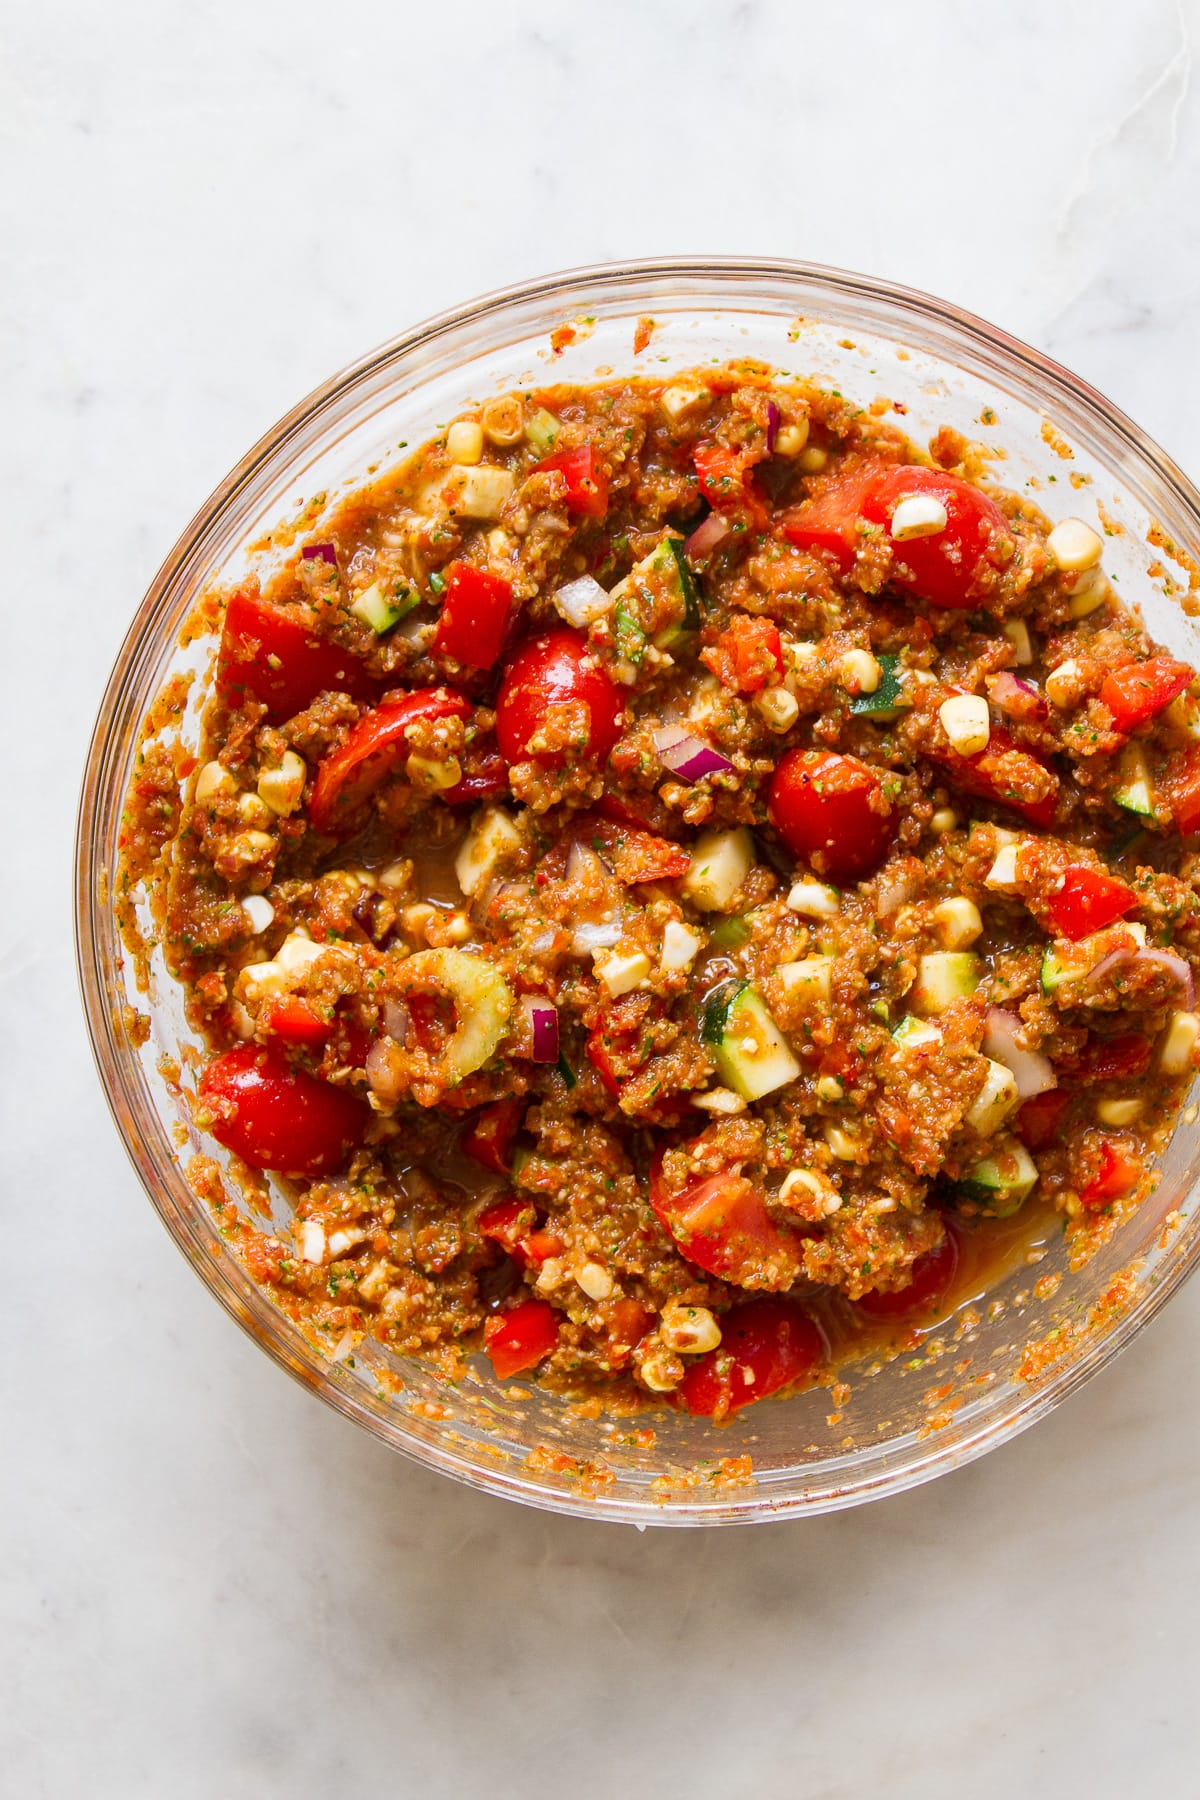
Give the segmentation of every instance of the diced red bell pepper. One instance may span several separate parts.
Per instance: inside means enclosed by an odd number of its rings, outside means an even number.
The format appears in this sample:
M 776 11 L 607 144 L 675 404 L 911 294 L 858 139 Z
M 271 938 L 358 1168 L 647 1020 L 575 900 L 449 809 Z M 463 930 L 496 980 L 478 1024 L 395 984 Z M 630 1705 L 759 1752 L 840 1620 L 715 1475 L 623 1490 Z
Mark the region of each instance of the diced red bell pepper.
M 536 1221 L 535 1209 L 530 1201 L 513 1196 L 493 1202 L 480 1213 L 477 1223 L 480 1235 L 501 1245 L 505 1251 L 523 1261 L 519 1254 L 522 1240 L 526 1238 Z
M 1124 881 L 1086 866 L 1074 865 L 1063 871 L 1061 882 L 1044 901 L 1041 910 L 1048 928 L 1054 935 L 1074 941 L 1115 923 L 1138 904 L 1137 895 Z
M 611 865 L 618 879 L 626 885 L 674 879 L 686 874 L 691 864 L 690 853 L 677 844 L 644 829 L 619 825 L 598 813 L 584 815 L 574 820 L 572 828 L 575 835 L 596 847 Z
M 278 725 L 306 708 L 319 693 L 327 690 L 347 693 L 358 700 L 373 697 L 379 686 L 358 658 L 318 635 L 311 625 L 294 615 L 264 601 L 256 593 L 240 590 L 228 601 L 218 657 L 216 687 L 230 704 L 238 705 L 247 693 L 267 705 L 267 722 Z
M 1085 1048 L 1072 1072 L 1077 1079 L 1087 1082 L 1106 1080 L 1126 1080 L 1138 1078 L 1147 1071 L 1151 1058 L 1151 1043 L 1141 1033 L 1126 1033 L 1106 1038 L 1093 1038 Z
M 650 1172 L 650 1204 L 683 1256 L 700 1268 L 734 1284 L 767 1289 L 789 1288 L 802 1270 L 803 1234 L 776 1225 L 769 1215 L 762 1192 L 752 1181 L 732 1171 L 696 1178 L 676 1194 L 667 1189 L 662 1179 L 660 1154 Z
M 701 444 L 695 448 L 693 458 L 701 492 L 712 508 L 725 516 L 740 520 L 752 531 L 764 531 L 769 517 L 769 510 L 758 485 L 749 451 L 737 451 L 720 443 Z
M 462 559 L 448 565 L 443 605 L 434 642 L 434 651 L 466 666 L 480 669 L 491 668 L 499 657 L 512 611 L 513 596 L 511 586 L 503 577 Z
M 510 1311 L 490 1318 L 484 1328 L 485 1347 L 497 1378 L 503 1379 L 536 1366 L 555 1348 L 558 1336 L 558 1316 L 549 1304 L 536 1298 L 517 1303 Z
M 701 652 L 701 658 L 727 689 L 741 693 L 752 693 L 779 682 L 784 672 L 780 631 L 770 620 L 743 613 L 734 613 L 728 628 L 720 634 L 715 643 Z
M 1010 808 L 1035 825 L 1047 830 L 1053 824 L 1057 809 L 1059 778 L 1041 758 L 1020 747 L 1006 731 L 998 727 L 992 730 L 987 748 L 976 756 L 964 757 L 949 748 L 932 752 L 935 760 L 945 769 L 948 780 L 962 791 Z M 1013 783 L 1022 774 L 1022 760 L 1031 772 L 1034 768 L 1051 776 L 1052 786 L 1040 799 L 1021 799 Z M 1002 766 L 1001 758 L 1021 758 L 1015 765 Z
M 1035 1151 L 1047 1149 L 1060 1138 L 1064 1118 L 1071 1103 L 1071 1092 L 1060 1087 L 1047 1090 L 1028 1099 L 1019 1107 L 1015 1122 L 1017 1134 L 1029 1149 Z
M 513 1144 L 523 1120 L 526 1104 L 524 1097 L 512 1097 L 487 1105 L 481 1109 L 461 1142 L 463 1151 L 477 1162 L 501 1175 L 510 1174 Z
M 1100 689 L 1099 698 L 1111 712 L 1116 730 L 1129 734 L 1158 714 L 1187 688 L 1194 678 L 1195 672 L 1189 665 L 1165 655 L 1159 655 L 1114 671 L 1105 677 Z
M 535 1265 L 539 1265 L 549 1259 L 560 1255 L 565 1247 L 563 1239 L 555 1233 L 542 1229 L 531 1232 L 519 1241 L 519 1248 L 526 1259 Z
M 318 768 L 308 817 L 314 829 L 332 835 L 354 827 L 356 810 L 406 753 L 408 732 L 417 721 L 469 715 L 472 705 L 466 697 L 446 688 L 419 689 L 377 707 L 358 720 L 342 747 L 324 758 Z
M 1171 807 L 1176 828 L 1183 836 L 1200 832 L 1200 746 L 1183 751 L 1171 757 L 1162 784 L 1163 791 Z
M 776 1296 L 748 1301 L 722 1316 L 722 1345 L 691 1363 L 676 1394 L 689 1413 L 719 1420 L 800 1380 L 822 1361 L 827 1351 L 822 1334 L 810 1315 L 794 1301 Z
M 586 444 L 552 454 L 537 464 L 533 472 L 558 472 L 566 483 L 566 503 L 569 511 L 578 517 L 604 518 L 608 504 L 608 477 L 592 445 Z
M 1100 1145 L 1098 1173 L 1082 1190 L 1079 1196 L 1082 1205 L 1089 1210 L 1098 1210 L 1129 1192 L 1137 1184 L 1143 1172 L 1142 1163 L 1109 1140 L 1104 1140 Z
M 324 1018 L 304 999 L 295 996 L 276 1001 L 270 1009 L 267 1020 L 268 1033 L 286 1043 L 299 1046 L 314 1046 L 323 1044 L 332 1034 L 333 1022 Z

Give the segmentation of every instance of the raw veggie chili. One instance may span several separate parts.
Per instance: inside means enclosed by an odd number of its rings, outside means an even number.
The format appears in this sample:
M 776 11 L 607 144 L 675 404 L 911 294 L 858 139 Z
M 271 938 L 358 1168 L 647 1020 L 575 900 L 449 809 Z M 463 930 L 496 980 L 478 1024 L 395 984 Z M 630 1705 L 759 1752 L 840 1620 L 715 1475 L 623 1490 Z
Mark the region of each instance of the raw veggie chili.
M 873 414 L 754 364 L 675 379 L 500 397 L 346 500 L 268 581 L 218 596 L 223 621 L 202 756 L 181 782 L 148 744 L 127 803 L 126 874 L 151 886 L 167 957 L 209 1051 L 196 1083 L 196 1122 L 245 1164 L 289 1179 L 292 1241 L 244 1225 L 235 1240 L 253 1274 L 322 1335 L 428 1354 L 484 1353 L 494 1370 L 624 1405 L 651 1398 L 716 1418 L 812 1377 L 873 1339 L 930 1325 L 986 1281 L 989 1255 L 1026 1219 L 1059 1213 L 1085 1248 L 1150 1190 L 1149 1160 L 1175 1117 L 1197 1062 L 1193 972 L 1200 953 L 1200 721 L 1193 670 L 1156 647 L 1101 573 L 1102 538 L 1078 518 L 1051 525 L 1029 501 L 979 484 L 971 445 L 944 427 L 924 455 Z

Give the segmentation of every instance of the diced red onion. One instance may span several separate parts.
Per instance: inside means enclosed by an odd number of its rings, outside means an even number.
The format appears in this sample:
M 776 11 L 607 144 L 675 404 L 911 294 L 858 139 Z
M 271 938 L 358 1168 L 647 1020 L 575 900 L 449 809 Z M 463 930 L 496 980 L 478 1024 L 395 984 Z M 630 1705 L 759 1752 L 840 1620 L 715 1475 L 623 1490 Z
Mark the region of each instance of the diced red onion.
M 911 899 L 916 890 L 916 884 L 910 870 L 905 867 L 894 876 L 884 880 L 877 891 L 876 902 L 876 915 L 881 919 L 888 916 Z
M 577 838 L 572 843 L 569 851 L 565 872 L 566 880 L 573 883 L 584 879 L 604 881 L 608 866 L 593 848 Z
M 729 759 L 679 726 L 672 725 L 659 728 L 653 736 L 660 759 L 666 768 L 685 782 L 694 782 L 710 775 L 728 773 L 734 766 Z
M 1096 983 L 1115 971 L 1132 963 L 1140 953 L 1131 942 L 1109 951 L 1087 974 L 1088 983 Z
M 623 927 L 619 921 L 614 920 L 602 923 L 581 923 L 573 929 L 572 948 L 576 955 L 586 955 L 597 949 L 614 947 L 620 940 L 623 934 Z
M 552 597 L 555 608 L 568 624 L 582 630 L 609 612 L 614 604 L 613 596 L 591 575 L 584 575 L 558 589 Z
M 1011 718 L 1044 721 L 1050 716 L 1048 706 L 1037 685 L 1008 671 L 1002 671 L 989 678 L 987 685 L 990 699 L 1000 712 Z
M 1138 952 L 1133 960 L 1136 967 L 1141 968 L 1156 967 L 1175 978 L 1179 985 L 1184 1009 L 1191 1009 L 1195 1000 L 1195 982 L 1190 964 L 1176 953 L 1158 948 L 1147 948 Z
M 766 447 L 768 455 L 773 454 L 781 421 L 780 410 L 774 401 L 769 401 L 767 407 Z
M 334 545 L 330 543 L 305 546 L 301 552 L 301 560 L 319 559 L 335 567 L 337 563 L 337 557 Z
M 385 1026 L 389 1037 L 403 1047 L 407 1042 L 412 1025 L 410 1009 L 402 1002 L 389 998 L 384 1004 L 383 1010 Z
M 685 541 L 683 548 L 685 557 L 692 561 L 705 558 L 718 548 L 732 533 L 732 524 L 725 516 L 717 512 L 711 512 Z
M 557 1061 L 559 1054 L 559 1018 L 557 1010 L 553 1003 L 541 996 L 526 996 L 522 1001 L 522 1010 L 528 1025 L 531 1060 L 537 1063 L 552 1063 Z
M 1003 1009 L 992 1007 L 987 1012 L 983 1051 L 987 1057 L 1007 1067 L 1015 1078 L 1019 1096 L 1022 1101 L 1055 1087 L 1058 1083 L 1053 1066 L 1042 1053 L 1021 1048 L 1016 1039 L 1023 1029 L 1020 1017 Z

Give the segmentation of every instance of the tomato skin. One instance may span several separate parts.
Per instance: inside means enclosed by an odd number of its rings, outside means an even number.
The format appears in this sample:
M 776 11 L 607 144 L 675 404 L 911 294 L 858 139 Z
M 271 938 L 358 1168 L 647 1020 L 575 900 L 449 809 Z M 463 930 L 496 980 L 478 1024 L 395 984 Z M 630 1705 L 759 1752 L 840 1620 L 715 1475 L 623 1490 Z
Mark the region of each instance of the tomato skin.
M 854 1304 L 870 1318 L 885 1321 L 903 1319 L 915 1313 L 931 1311 L 939 1306 L 953 1282 L 959 1264 L 959 1247 L 957 1238 L 948 1224 L 941 1242 L 915 1260 L 911 1267 L 911 1280 L 904 1289 L 888 1292 L 874 1292 L 863 1295 Z
M 324 1019 L 307 1001 L 297 997 L 277 1000 L 270 1009 L 267 1020 L 267 1029 L 270 1035 L 288 1044 L 298 1046 L 322 1046 L 332 1034 L 334 1028 L 333 1021 Z
M 619 881 L 626 885 L 674 879 L 686 874 L 691 864 L 691 855 L 679 845 L 641 827 L 621 826 L 598 812 L 577 816 L 572 825 L 573 832 L 586 843 L 591 844 L 610 862 Z
M 545 723 L 548 708 L 554 704 L 574 703 L 586 706 L 590 720 L 583 750 L 571 750 L 593 762 L 604 761 L 618 738 L 624 701 L 617 687 L 594 656 L 583 633 L 563 629 L 526 642 L 517 651 L 505 669 L 497 699 L 496 735 L 500 751 L 509 764 L 531 759 L 544 768 L 562 768 L 568 754 L 563 750 L 529 752 L 528 742 Z
M 823 1360 L 828 1350 L 822 1334 L 810 1315 L 796 1302 L 777 1297 L 764 1297 L 743 1303 L 722 1317 L 722 1345 L 691 1362 L 676 1394 L 689 1413 L 718 1420 L 801 1379 Z
M 1183 836 L 1200 832 L 1200 746 L 1177 753 L 1170 759 L 1163 782 L 1163 788 L 1172 810 L 1175 827 Z
M 729 627 L 721 633 L 714 644 L 701 652 L 701 659 L 728 689 L 741 693 L 752 693 L 779 682 L 784 674 L 780 631 L 770 620 L 746 614 L 734 614 Z
M 566 483 L 566 502 L 569 512 L 580 517 L 603 518 L 608 510 L 608 477 L 597 457 L 593 445 L 586 444 L 552 454 L 537 464 L 532 472 L 558 472 Z
M 769 509 L 759 488 L 748 451 L 737 451 L 718 443 L 696 445 L 693 459 L 701 492 L 715 512 L 741 521 L 752 531 L 764 531 L 769 518 Z
M 490 668 L 498 659 L 511 614 L 513 598 L 511 585 L 500 576 L 465 560 L 455 560 L 446 569 L 447 585 L 433 647 L 436 653 L 473 668 Z
M 1055 935 L 1074 941 L 1115 923 L 1138 904 L 1137 895 L 1126 883 L 1117 878 L 1085 866 L 1071 866 L 1062 872 L 1061 885 L 1054 889 L 1040 908 L 1048 927 Z
M 558 1331 L 557 1314 L 546 1301 L 529 1299 L 488 1320 L 484 1331 L 485 1349 L 499 1380 L 535 1367 L 557 1345 Z
M 783 524 L 783 535 L 796 547 L 832 560 L 839 572 L 845 575 L 853 565 L 859 541 L 858 523 L 865 494 L 880 471 L 877 464 L 867 464 L 831 476 L 810 499 L 786 517 Z
M 1100 688 L 1099 697 L 1111 712 L 1116 730 L 1125 733 L 1132 732 L 1158 714 L 1187 688 L 1194 678 L 1195 672 L 1189 665 L 1161 654 L 1140 662 L 1130 664 L 1107 675 Z
M 1141 1163 L 1107 1139 L 1100 1144 L 1098 1173 L 1081 1191 L 1079 1197 L 1082 1204 L 1087 1210 L 1098 1210 L 1127 1193 L 1136 1185 L 1143 1172 Z
M 1041 758 L 1024 749 L 1001 727 L 993 727 L 987 748 L 976 756 L 966 758 L 949 748 L 931 752 L 933 759 L 945 770 L 948 780 L 963 792 L 1012 809 L 1033 824 L 1045 829 L 1053 825 L 1057 810 L 1059 787 L 1058 777 Z M 1015 798 L 999 759 L 1017 754 L 1053 777 L 1053 785 L 1043 797 L 1033 800 Z
M 222 1053 L 206 1066 L 199 1084 L 199 1098 L 213 1115 L 212 1134 L 251 1167 L 298 1175 L 317 1175 L 334 1172 L 342 1166 L 348 1152 L 361 1142 L 371 1116 L 369 1108 L 354 1095 L 292 1067 L 276 1052 L 247 1044 Z
M 513 1144 L 523 1120 L 527 1102 L 521 1097 L 513 1097 L 489 1104 L 481 1109 L 462 1141 L 462 1150 L 477 1162 L 501 1175 L 508 1175 L 511 1170 Z
M 1086 1082 L 1133 1079 L 1142 1076 L 1150 1066 L 1152 1044 L 1141 1033 L 1125 1033 L 1106 1038 L 1092 1038 L 1071 1072 L 1078 1079 Z
M 407 732 L 416 721 L 469 715 L 472 705 L 464 696 L 446 688 L 428 688 L 413 691 L 371 710 L 358 720 L 341 748 L 330 753 L 319 764 L 308 815 L 314 830 L 330 836 L 353 826 L 355 811 L 407 750 Z
M 451 788 L 440 791 L 438 798 L 447 805 L 477 804 L 480 800 L 498 797 L 509 792 L 508 766 L 491 737 L 478 739 L 467 751 L 468 764 L 460 781 Z
M 790 850 L 832 881 L 844 885 L 869 875 L 885 857 L 899 825 L 899 816 L 890 805 L 876 812 L 870 802 L 882 792 L 877 772 L 857 758 L 829 752 L 793 749 L 782 758 L 772 779 L 768 799 L 768 817 Z
M 521 1249 L 522 1241 L 536 1224 L 536 1213 L 532 1202 L 513 1196 L 492 1203 L 480 1213 L 477 1223 L 481 1236 L 497 1243 L 523 1267 L 525 1259 Z
M 1047 1090 L 1026 1100 L 1017 1111 L 1015 1125 L 1016 1133 L 1031 1151 L 1045 1150 L 1054 1144 L 1060 1136 L 1064 1119 L 1071 1102 L 1071 1093 L 1060 1087 Z
M 1014 541 L 1010 526 L 995 502 L 967 481 L 938 469 L 914 465 L 893 467 L 870 483 L 862 498 L 862 517 L 890 532 L 891 519 L 900 500 L 911 495 L 939 500 L 947 512 L 947 526 L 938 534 L 893 543 L 893 562 L 889 583 L 944 609 L 970 609 L 986 601 L 986 576 L 1002 567 L 1012 554 Z
M 228 601 L 218 656 L 216 686 L 230 704 L 237 705 L 248 694 L 266 704 L 269 724 L 280 724 L 306 708 L 319 693 L 328 690 L 348 693 L 357 700 L 373 697 L 379 686 L 356 657 L 318 636 L 312 628 L 251 592 L 240 590 Z
M 678 1193 L 669 1192 L 661 1179 L 661 1153 L 650 1170 L 650 1205 L 684 1257 L 698 1267 L 736 1285 L 772 1289 L 789 1287 L 801 1271 L 803 1239 L 798 1232 L 781 1228 L 771 1219 L 760 1191 L 751 1181 L 729 1171 L 696 1179 Z

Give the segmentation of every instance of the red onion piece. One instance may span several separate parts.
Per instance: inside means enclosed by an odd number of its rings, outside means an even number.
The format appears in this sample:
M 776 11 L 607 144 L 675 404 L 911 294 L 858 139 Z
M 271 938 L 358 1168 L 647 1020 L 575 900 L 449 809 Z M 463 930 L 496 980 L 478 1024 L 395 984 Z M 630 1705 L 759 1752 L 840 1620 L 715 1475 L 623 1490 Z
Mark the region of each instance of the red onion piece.
M 767 407 L 767 420 L 766 441 L 767 455 L 773 455 L 781 420 L 779 408 L 774 401 L 769 401 Z
M 1050 716 L 1048 706 L 1037 685 L 1008 671 L 1002 671 L 988 678 L 987 686 L 990 699 L 1000 712 L 1014 719 L 1044 721 Z
M 710 775 L 728 773 L 734 766 L 729 759 L 679 726 L 664 726 L 654 733 L 656 749 L 665 767 L 682 780 L 691 783 Z
M 402 1046 L 407 1044 L 412 1025 L 412 1018 L 409 1008 L 401 1001 L 387 999 L 383 1008 L 385 1026 L 389 1037 Z
M 1192 970 L 1188 962 L 1176 953 L 1158 948 L 1147 948 L 1138 952 L 1134 959 L 1135 968 L 1155 967 L 1172 976 L 1179 984 L 1184 1009 L 1190 1010 L 1195 1003 L 1195 984 Z
M 687 538 L 683 547 L 685 557 L 690 561 L 702 560 L 717 549 L 732 534 L 732 523 L 720 513 L 711 512 Z
M 330 543 L 305 546 L 301 552 L 301 560 L 319 559 L 332 566 L 337 567 L 337 557 L 335 547 Z
M 528 1027 L 532 1048 L 530 1052 L 531 1060 L 537 1063 L 552 1063 L 557 1061 L 559 1054 L 559 1018 L 557 1010 L 553 1003 L 541 996 L 526 996 L 521 1003 Z
M 1133 962 L 1140 953 L 1133 944 L 1127 943 L 1108 952 L 1087 974 L 1088 983 L 1096 983 L 1112 972 Z
M 1021 1048 L 1016 1039 L 1024 1028 L 1017 1014 L 992 1006 L 987 1012 L 983 1051 L 987 1057 L 1007 1067 L 1014 1076 L 1019 1096 L 1022 1101 L 1055 1087 L 1058 1083 L 1053 1066 L 1042 1053 Z

